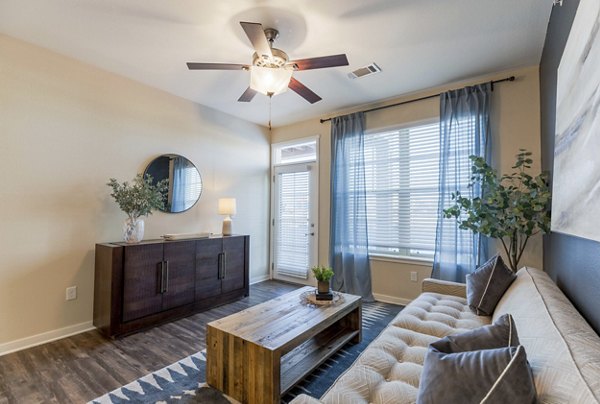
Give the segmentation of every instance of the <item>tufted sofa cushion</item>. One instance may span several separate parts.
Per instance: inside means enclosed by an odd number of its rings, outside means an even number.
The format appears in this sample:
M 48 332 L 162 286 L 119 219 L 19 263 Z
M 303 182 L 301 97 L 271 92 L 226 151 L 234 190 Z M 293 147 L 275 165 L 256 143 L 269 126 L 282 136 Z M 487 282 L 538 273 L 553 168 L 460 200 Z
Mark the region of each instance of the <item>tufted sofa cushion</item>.
M 422 293 L 419 297 L 402 310 L 388 326 L 367 348 L 349 369 L 338 379 L 327 393 L 321 398 L 321 402 L 328 404 L 355 403 L 415 403 L 417 395 L 419 380 L 425 355 L 429 344 L 445 336 L 470 330 L 490 323 L 491 317 L 476 316 L 468 306 L 465 298 L 437 293 Z M 314 403 L 319 402 L 306 396 L 299 396 L 292 403 Z

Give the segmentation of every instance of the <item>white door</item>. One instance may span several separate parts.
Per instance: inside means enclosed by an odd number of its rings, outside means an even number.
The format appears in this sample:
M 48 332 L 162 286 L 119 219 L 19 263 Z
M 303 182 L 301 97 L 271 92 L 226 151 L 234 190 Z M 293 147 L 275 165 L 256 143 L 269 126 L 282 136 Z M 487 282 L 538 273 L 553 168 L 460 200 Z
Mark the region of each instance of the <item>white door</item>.
M 311 162 L 278 166 L 273 168 L 274 180 L 272 227 L 273 232 L 272 255 L 272 261 L 273 277 L 276 279 L 305 284 L 311 284 L 310 267 L 317 265 L 317 245 L 318 180 L 317 163 Z

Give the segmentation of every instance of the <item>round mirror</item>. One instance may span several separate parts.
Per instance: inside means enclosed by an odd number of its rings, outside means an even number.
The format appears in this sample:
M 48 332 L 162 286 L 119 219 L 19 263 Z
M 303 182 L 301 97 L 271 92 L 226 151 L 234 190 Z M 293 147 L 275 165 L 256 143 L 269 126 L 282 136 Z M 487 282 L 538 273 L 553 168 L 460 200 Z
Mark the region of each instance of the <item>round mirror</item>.
M 154 184 L 162 180 L 167 179 L 169 184 L 165 205 L 163 212 L 177 213 L 186 211 L 195 205 L 199 198 L 202 192 L 202 180 L 199 172 L 195 165 L 189 160 L 182 156 L 174 154 L 165 154 L 154 159 L 147 167 L 144 173 L 144 178 L 147 174 L 151 176 Z

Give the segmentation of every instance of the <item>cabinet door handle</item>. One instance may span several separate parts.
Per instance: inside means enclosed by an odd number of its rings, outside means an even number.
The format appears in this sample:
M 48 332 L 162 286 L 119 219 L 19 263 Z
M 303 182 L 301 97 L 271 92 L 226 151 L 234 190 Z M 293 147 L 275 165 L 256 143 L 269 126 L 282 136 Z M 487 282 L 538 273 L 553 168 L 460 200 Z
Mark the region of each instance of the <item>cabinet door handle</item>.
M 165 272 L 164 293 L 166 293 L 168 292 L 169 282 L 169 262 L 167 259 L 165 262 Z
M 218 253 L 218 278 L 219 280 L 222 279 L 223 273 L 222 274 L 223 268 L 223 257 L 222 253 Z
M 164 293 L 164 261 L 161 261 L 160 264 L 160 278 L 159 293 Z
M 221 279 L 225 279 L 226 278 L 227 268 L 227 259 L 226 252 L 221 253 L 223 254 L 222 264 L 223 268 L 223 278 Z

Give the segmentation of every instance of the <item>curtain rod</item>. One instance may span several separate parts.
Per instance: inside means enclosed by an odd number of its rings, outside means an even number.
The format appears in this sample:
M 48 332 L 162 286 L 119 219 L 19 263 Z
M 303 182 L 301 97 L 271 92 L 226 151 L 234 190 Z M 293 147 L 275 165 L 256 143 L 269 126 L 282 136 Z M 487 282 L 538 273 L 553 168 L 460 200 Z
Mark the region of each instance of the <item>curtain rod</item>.
M 424 100 L 436 97 L 439 97 L 442 93 L 435 94 L 418 98 L 404 101 L 388 105 L 373 108 L 361 111 L 364 113 L 371 112 L 388 108 L 402 105 L 415 102 Z M 511 76 L 498 80 L 494 80 L 490 82 L 492 86 L 492 92 L 494 84 L 508 81 L 514 81 L 516 76 Z M 320 123 L 322 123 L 333 120 L 331 118 L 324 119 L 320 119 Z

